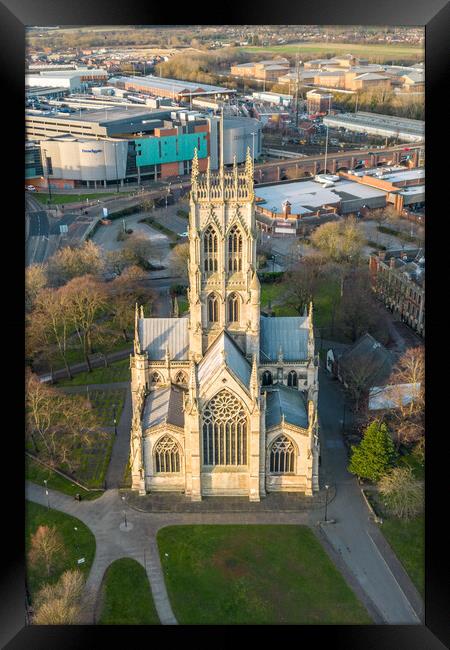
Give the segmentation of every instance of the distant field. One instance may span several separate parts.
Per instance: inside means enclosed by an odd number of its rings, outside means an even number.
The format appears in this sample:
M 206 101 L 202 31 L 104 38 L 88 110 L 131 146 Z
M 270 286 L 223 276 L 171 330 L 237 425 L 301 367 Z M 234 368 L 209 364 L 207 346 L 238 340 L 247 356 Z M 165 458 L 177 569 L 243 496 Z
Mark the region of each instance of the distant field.
M 290 44 L 264 47 L 254 46 L 249 46 L 238 48 L 240 52 L 254 53 L 291 54 L 313 54 L 319 56 L 346 54 L 362 55 L 370 59 L 376 59 L 385 60 L 398 59 L 403 60 L 409 57 L 412 59 L 424 59 L 424 48 L 416 46 L 392 45 L 387 44 L 371 45 L 348 43 L 333 43 L 329 44 L 307 43 L 292 43 Z

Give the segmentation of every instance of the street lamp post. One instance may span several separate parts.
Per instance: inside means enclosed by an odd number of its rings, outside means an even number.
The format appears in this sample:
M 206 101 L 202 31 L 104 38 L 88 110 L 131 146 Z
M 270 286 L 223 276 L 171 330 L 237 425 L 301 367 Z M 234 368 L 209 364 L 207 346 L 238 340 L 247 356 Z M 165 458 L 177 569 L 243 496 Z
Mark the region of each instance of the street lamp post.
M 343 412 L 342 429 L 342 433 L 344 433 L 345 429 L 345 422 L 346 404 L 344 400 L 343 407 Z
M 116 410 L 116 404 L 113 404 L 113 411 L 114 431 L 116 437 L 117 435 L 117 427 Z
M 47 508 L 50 509 L 49 500 L 49 494 L 47 484 L 47 480 L 44 479 L 45 487 L 45 491 L 47 499 Z
M 127 521 L 126 512 L 127 511 L 123 510 L 124 522 L 125 528 L 127 528 Z
M 327 522 L 327 515 L 328 497 L 329 486 L 330 487 L 327 483 L 325 486 L 326 492 L 325 509 L 325 514 L 324 521 Z

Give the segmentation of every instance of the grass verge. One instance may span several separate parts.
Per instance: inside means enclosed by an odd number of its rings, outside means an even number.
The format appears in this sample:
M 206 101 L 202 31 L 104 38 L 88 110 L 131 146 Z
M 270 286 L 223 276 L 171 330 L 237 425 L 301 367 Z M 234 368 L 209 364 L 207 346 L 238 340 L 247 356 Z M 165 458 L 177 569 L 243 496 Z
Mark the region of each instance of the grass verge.
M 47 481 L 48 488 L 61 492 L 70 496 L 75 496 L 78 492 L 83 500 L 93 500 L 103 495 L 103 491 L 98 491 L 92 492 L 85 489 L 67 479 L 55 472 L 46 468 L 30 457 L 26 456 L 26 479 L 32 482 L 45 487 L 44 479 Z
M 31 567 L 27 561 L 27 578 L 28 588 L 32 599 L 44 584 L 56 582 L 64 571 L 71 569 L 80 569 L 87 578 L 94 558 L 96 545 L 93 533 L 78 519 L 58 511 L 27 501 L 26 506 L 26 547 L 27 557 L 30 546 L 31 535 L 35 533 L 39 525 L 55 526 L 64 540 L 65 552 L 55 563 L 49 577 L 44 567 Z M 85 558 L 84 563 L 78 564 L 77 559 Z
M 46 205 L 49 199 L 51 205 L 59 205 L 64 204 L 86 202 L 86 198 L 90 201 L 97 200 L 101 200 L 117 194 L 115 192 L 107 193 L 79 194 L 55 194 L 52 192 L 51 198 L 48 193 L 35 192 L 33 195 L 40 203 Z M 129 192 L 121 192 L 118 196 L 121 198 L 130 194 Z
M 149 583 L 145 570 L 137 561 L 130 558 L 122 558 L 112 563 L 108 568 L 105 574 L 102 587 L 102 609 L 97 623 L 104 625 L 156 625 L 160 624 L 153 600 Z
M 158 545 L 167 588 L 174 612 L 180 624 L 369 624 L 371 619 L 343 578 L 326 554 L 310 529 L 302 526 L 284 525 L 199 525 L 165 527 L 158 532 Z
M 57 382 L 57 386 L 74 386 L 111 383 L 129 381 L 130 379 L 129 358 L 113 363 L 106 367 L 102 367 L 93 369 L 92 372 L 85 372 L 75 375 L 71 380 L 67 379 L 64 379 Z

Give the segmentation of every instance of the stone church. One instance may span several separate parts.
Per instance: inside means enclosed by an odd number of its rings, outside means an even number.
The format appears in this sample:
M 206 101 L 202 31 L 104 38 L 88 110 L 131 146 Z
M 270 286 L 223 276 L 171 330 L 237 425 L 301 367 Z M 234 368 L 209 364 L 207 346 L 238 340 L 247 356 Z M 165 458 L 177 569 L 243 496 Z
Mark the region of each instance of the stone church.
M 256 271 L 256 229 L 254 209 L 253 162 L 248 151 L 245 169 L 226 171 L 221 163 L 218 173 L 211 173 L 209 166 L 204 174 L 199 174 L 197 152 L 192 163 L 192 186 L 190 194 L 188 288 L 189 313 L 185 317 L 147 318 L 136 308 L 134 353 L 131 357 L 132 421 L 130 452 L 132 488 L 141 494 L 164 491 L 182 492 L 196 502 L 204 496 L 245 496 L 257 502 L 270 491 L 296 491 L 311 495 L 318 489 L 319 446 L 317 412 L 318 390 L 318 359 L 314 351 L 313 317 L 312 308 L 299 317 L 269 317 L 260 314 L 260 285 Z

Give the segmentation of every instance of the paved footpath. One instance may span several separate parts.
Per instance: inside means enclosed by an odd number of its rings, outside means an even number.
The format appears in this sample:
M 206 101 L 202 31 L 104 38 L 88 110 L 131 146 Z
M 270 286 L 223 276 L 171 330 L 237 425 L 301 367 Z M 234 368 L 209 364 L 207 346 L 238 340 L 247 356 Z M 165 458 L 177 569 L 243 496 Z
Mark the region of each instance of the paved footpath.
M 131 507 L 118 491 L 128 453 L 129 422 L 131 413 L 129 392 L 124 406 L 107 478 L 108 490 L 98 500 L 77 502 L 73 498 L 49 489 L 50 506 L 78 518 L 90 528 L 96 539 L 96 554 L 86 585 L 87 601 L 91 603 L 86 622 L 95 623 L 95 608 L 104 574 L 111 562 L 123 557 L 132 557 L 144 566 L 148 576 L 155 604 L 161 623 L 169 625 L 177 624 L 167 593 L 157 545 L 157 533 L 160 528 L 171 525 L 190 524 L 291 524 L 309 525 L 315 530 L 325 549 L 366 607 L 376 623 L 403 624 L 420 624 L 423 619 L 423 606 L 422 599 L 377 526 L 371 519 L 357 482 L 346 470 L 348 459 L 341 431 L 343 396 L 340 386 L 321 370 L 319 400 L 322 462 L 320 472 L 321 488 L 326 482 L 331 485 L 335 494 L 328 507 L 328 519 L 335 519 L 335 524 L 319 525 L 324 516 L 322 510 L 233 512 L 143 512 Z M 32 501 L 46 505 L 45 489 L 27 481 L 26 496 Z
M 423 602 L 415 587 L 385 540 L 378 527 L 371 519 L 356 478 L 347 472 L 348 457 L 341 430 L 341 423 L 343 408 L 343 397 L 341 388 L 337 381 L 330 378 L 326 371 L 320 371 L 319 408 L 321 432 L 321 450 L 322 462 L 320 476 L 321 485 L 327 482 L 336 487 L 336 495 L 328 509 L 329 518 L 334 519 L 337 523 L 322 526 L 321 529 L 331 546 L 341 559 L 376 609 L 382 622 L 392 624 L 420 624 L 423 617 Z
M 96 605 L 99 597 L 102 580 L 107 567 L 114 561 L 123 557 L 133 558 L 145 567 L 150 584 L 156 609 L 162 624 L 171 625 L 177 624 L 167 593 L 157 545 L 157 533 L 160 528 L 171 525 L 196 524 L 280 524 L 309 525 L 309 514 L 304 512 L 292 513 L 263 512 L 259 513 L 156 513 L 151 515 L 129 508 L 127 503 L 122 500 L 117 490 L 108 490 L 98 500 L 77 502 L 71 497 L 49 489 L 49 499 L 50 507 L 76 517 L 89 527 L 96 539 L 96 551 L 94 561 L 86 585 L 86 601 L 90 604 L 84 623 L 95 623 Z M 42 505 L 47 505 L 45 489 L 33 483 L 26 482 L 26 498 Z M 123 524 L 126 512 L 127 527 Z

